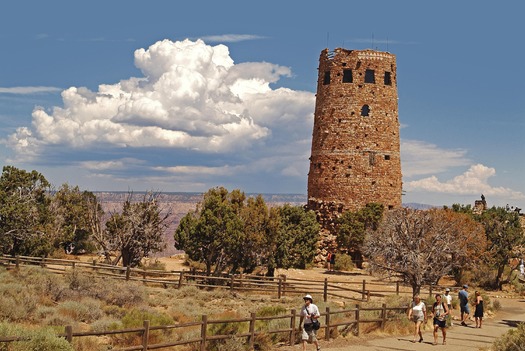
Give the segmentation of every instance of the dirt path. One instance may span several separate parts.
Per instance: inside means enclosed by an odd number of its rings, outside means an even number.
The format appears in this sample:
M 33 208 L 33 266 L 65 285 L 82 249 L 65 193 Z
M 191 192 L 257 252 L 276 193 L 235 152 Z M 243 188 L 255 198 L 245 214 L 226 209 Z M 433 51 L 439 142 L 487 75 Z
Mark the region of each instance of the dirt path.
M 325 342 L 321 341 L 321 349 L 324 351 L 365 351 L 369 350 L 384 351 L 392 350 L 397 351 L 405 351 L 416 350 L 420 351 L 442 349 L 442 350 L 463 351 L 477 351 L 481 349 L 488 350 L 494 341 L 500 336 L 521 322 L 525 322 L 525 299 L 506 299 L 500 300 L 502 308 L 497 314 L 495 318 L 485 320 L 482 329 L 474 328 L 475 324 L 473 321 L 466 327 L 455 325 L 447 330 L 447 345 L 441 345 L 441 333 L 438 338 L 439 345 L 433 346 L 433 336 L 431 331 L 427 329 L 423 334 L 424 340 L 422 343 L 411 343 L 412 335 L 387 337 L 367 340 L 363 340 L 347 341 L 345 346 L 345 341 L 339 340 L 340 341 Z M 301 350 L 301 345 L 296 345 L 288 350 Z M 314 350 L 314 345 L 308 345 L 307 350 Z

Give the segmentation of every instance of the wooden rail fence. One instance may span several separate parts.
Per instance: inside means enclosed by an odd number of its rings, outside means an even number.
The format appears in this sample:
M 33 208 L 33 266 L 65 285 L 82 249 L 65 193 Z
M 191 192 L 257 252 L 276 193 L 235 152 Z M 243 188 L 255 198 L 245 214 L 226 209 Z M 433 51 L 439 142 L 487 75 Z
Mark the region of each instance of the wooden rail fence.
M 55 273 L 64 274 L 75 269 L 80 269 L 94 272 L 103 277 L 132 281 L 137 281 L 147 284 L 178 288 L 185 286 L 195 286 L 199 287 L 229 289 L 233 291 L 241 291 L 249 293 L 257 292 L 267 294 L 276 294 L 278 299 L 286 295 L 301 294 L 307 292 L 311 294 L 322 295 L 325 302 L 330 298 L 339 298 L 357 301 L 369 301 L 371 297 L 383 297 L 388 295 L 397 294 L 412 295 L 411 288 L 399 281 L 370 281 L 365 280 L 354 282 L 330 280 L 326 278 L 322 281 L 311 281 L 304 279 L 288 278 L 284 275 L 277 277 L 268 277 L 242 274 L 237 275 L 210 276 L 194 271 L 171 271 L 149 270 L 117 266 L 101 263 L 96 260 L 89 262 L 41 257 L 15 256 L 1 255 L 0 260 L 1 264 L 19 269 L 20 265 L 38 265 Z M 429 286 L 427 287 L 429 295 L 443 287 Z
M 265 334 L 285 334 L 289 345 L 293 345 L 300 340 L 298 322 L 300 317 L 295 310 L 291 310 L 289 314 L 274 316 L 257 316 L 252 312 L 249 318 L 242 318 L 226 320 L 209 320 L 207 315 L 203 315 L 200 322 L 193 322 L 174 325 L 156 326 L 151 326 L 148 320 L 144 320 L 142 328 L 135 328 L 96 332 L 75 332 L 71 326 L 66 326 L 64 333 L 58 336 L 63 337 L 71 344 L 75 338 L 90 336 L 105 336 L 121 334 L 135 334 L 140 336 L 141 344 L 111 350 L 120 351 L 149 350 L 166 348 L 183 345 L 198 344 L 200 351 L 205 351 L 208 344 L 213 341 L 227 339 L 235 337 L 246 338 L 251 349 L 253 349 L 256 335 Z M 361 308 L 358 303 L 353 309 L 331 311 L 329 307 L 321 315 L 325 319 L 320 328 L 324 333 L 324 339 L 329 340 L 332 331 L 336 328 L 343 326 L 352 330 L 354 334 L 358 336 L 360 332 L 360 325 L 364 323 L 377 323 L 383 331 L 387 322 L 395 320 L 405 313 L 406 307 L 388 308 L 384 303 L 381 308 Z M 185 340 L 179 339 L 162 343 L 154 343 L 150 341 L 151 331 L 162 331 L 183 330 L 186 334 L 188 328 L 196 328 L 200 330 L 199 337 Z M 216 324 L 225 324 L 227 323 L 248 323 L 248 331 L 224 335 L 210 334 L 209 326 Z M 284 320 L 289 327 L 277 329 L 268 329 L 269 322 L 273 320 Z M 28 340 L 23 337 L 5 337 L 0 339 L 0 343 L 7 343 Z M 363 312 L 373 312 L 375 318 L 363 318 Z M 265 322 L 266 328 L 262 328 L 262 324 L 256 323 L 259 321 Z M 322 338 L 323 333 L 319 333 Z

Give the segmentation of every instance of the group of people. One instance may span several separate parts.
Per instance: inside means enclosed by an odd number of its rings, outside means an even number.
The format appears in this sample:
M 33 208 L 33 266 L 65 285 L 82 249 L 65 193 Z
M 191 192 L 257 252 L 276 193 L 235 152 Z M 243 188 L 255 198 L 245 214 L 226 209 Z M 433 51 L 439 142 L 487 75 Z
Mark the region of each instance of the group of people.
M 306 351 L 306 347 L 307 343 L 313 343 L 318 351 L 320 351 L 320 347 L 317 337 L 317 333 L 320 314 L 318 307 L 313 302 L 313 297 L 308 294 L 303 297 L 304 303 L 300 312 L 300 326 L 302 333 L 301 337 L 302 341 L 302 350 Z M 439 293 L 435 295 L 435 301 L 432 306 L 431 313 L 433 317 L 433 344 L 437 346 L 438 340 L 438 332 L 441 328 L 442 336 L 442 344 L 446 345 L 447 327 L 447 319 L 452 326 L 452 295 L 447 287 L 443 296 Z M 414 337 L 412 342 L 423 342 L 423 335 L 420 327 L 427 322 L 427 306 L 421 299 L 419 295 L 415 295 L 411 307 L 408 311 L 408 318 L 414 322 Z M 460 312 L 461 325 L 466 326 L 470 315 L 468 285 L 464 285 L 458 293 Z M 476 328 L 481 328 L 483 319 L 484 311 L 483 299 L 479 291 L 476 291 L 473 303 L 475 307 L 474 315 L 476 323 Z
M 438 330 L 441 329 L 443 338 L 442 343 L 446 345 L 446 336 L 447 320 L 450 320 L 450 325 L 452 325 L 452 296 L 448 287 L 443 297 L 439 294 L 434 295 L 436 300 L 433 305 L 431 311 L 433 318 L 433 334 L 434 340 L 433 344 L 437 346 L 438 338 Z M 423 342 L 423 337 L 421 327 L 427 320 L 427 308 L 425 304 L 421 299 L 419 295 L 415 295 L 411 307 L 408 311 L 408 318 L 414 322 L 414 337 L 412 342 Z M 469 318 L 470 314 L 469 302 L 468 285 L 463 285 L 462 289 L 458 293 L 458 297 L 460 309 L 462 326 L 467 326 L 466 322 Z M 484 312 L 483 299 L 479 291 L 475 291 L 475 299 L 473 303 L 475 307 L 475 311 L 474 315 L 476 323 L 476 328 L 481 328 Z

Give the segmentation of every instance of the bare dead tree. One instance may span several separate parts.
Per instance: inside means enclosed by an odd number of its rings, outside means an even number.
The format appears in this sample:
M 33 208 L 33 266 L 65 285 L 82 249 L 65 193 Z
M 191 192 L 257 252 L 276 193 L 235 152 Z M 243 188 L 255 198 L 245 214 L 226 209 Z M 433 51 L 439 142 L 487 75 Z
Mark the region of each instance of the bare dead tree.
M 365 242 L 365 252 L 370 261 L 372 269 L 378 272 L 389 273 L 394 273 L 400 276 L 411 285 L 414 294 L 418 294 L 422 285 L 437 283 L 441 277 L 449 273 L 455 268 L 462 268 L 471 266 L 484 255 L 486 248 L 486 242 L 483 228 L 468 215 L 454 212 L 450 210 L 440 209 L 425 210 L 399 209 L 386 214 L 378 230 L 369 232 Z

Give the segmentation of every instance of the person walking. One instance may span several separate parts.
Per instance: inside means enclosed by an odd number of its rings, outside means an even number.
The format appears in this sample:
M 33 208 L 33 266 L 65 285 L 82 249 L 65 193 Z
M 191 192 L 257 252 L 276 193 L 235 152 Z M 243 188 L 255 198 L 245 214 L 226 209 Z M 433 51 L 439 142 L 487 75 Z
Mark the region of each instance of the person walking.
M 450 288 L 446 288 L 445 293 L 443 297 L 444 298 L 444 302 L 447 304 L 448 310 L 448 317 L 447 317 L 450 321 L 450 326 L 453 326 L 452 307 L 452 302 L 453 298 L 451 294 L 450 293 Z
M 458 293 L 458 298 L 460 303 L 461 319 L 461 325 L 463 326 L 467 326 L 466 321 L 468 320 L 470 313 L 470 311 L 468 303 L 469 294 L 468 293 L 468 285 L 464 284 L 462 288 Z
M 332 253 L 329 251 L 328 250 L 327 257 L 327 271 L 330 272 L 331 270 L 331 259 Z
M 330 262 L 331 270 L 334 271 L 335 271 L 335 267 L 336 253 L 334 252 L 331 253 Z
M 306 343 L 312 343 L 316 346 L 316 350 L 319 351 L 321 350 L 319 343 L 317 339 L 317 329 L 314 328 L 314 324 L 319 321 L 320 313 L 318 307 L 313 303 L 313 299 L 311 295 L 308 294 L 303 297 L 304 303 L 301 309 L 300 316 L 300 328 L 302 325 L 302 350 L 306 351 Z
M 480 328 L 482 327 L 482 323 L 484 312 L 483 299 L 479 291 L 475 291 L 475 299 L 476 297 L 475 304 L 475 310 L 474 315 L 476 324 L 476 328 Z
M 424 302 L 422 302 L 419 295 L 414 295 L 412 305 L 408 312 L 408 317 L 414 324 L 414 337 L 412 341 L 414 344 L 417 340 L 418 335 L 420 344 L 423 340 L 421 329 L 421 325 L 427 321 L 427 315 L 426 306 Z
M 438 335 L 438 329 L 441 329 L 443 338 L 443 345 L 447 344 L 446 343 L 446 318 L 449 313 L 449 309 L 446 303 L 442 299 L 441 294 L 435 294 L 436 301 L 432 306 L 433 322 L 434 329 L 433 331 L 434 341 L 433 345 L 437 345 Z

